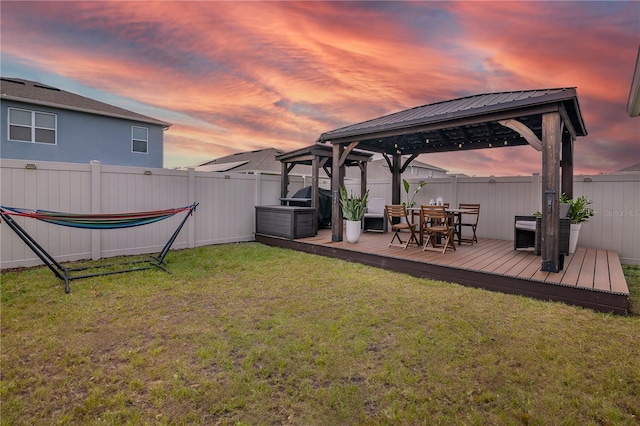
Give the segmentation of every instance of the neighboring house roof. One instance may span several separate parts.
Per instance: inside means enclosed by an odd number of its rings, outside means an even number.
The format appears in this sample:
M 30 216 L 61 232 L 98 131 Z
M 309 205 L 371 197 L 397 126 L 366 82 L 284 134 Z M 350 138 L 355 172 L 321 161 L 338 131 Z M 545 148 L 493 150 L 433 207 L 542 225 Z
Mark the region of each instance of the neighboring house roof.
M 249 173 L 250 172 L 256 172 L 277 174 L 281 174 L 281 163 L 275 159 L 276 156 L 284 153 L 283 151 L 272 148 L 242 152 L 237 153 L 227 156 L 203 162 L 198 164 L 194 167 L 196 171 L 217 171 L 219 172 L 228 171 Z
M 447 172 L 447 170 L 442 168 L 431 165 L 417 160 L 413 160 L 409 165 L 409 167 L 417 167 L 431 170 L 441 172 Z
M 367 175 L 368 179 L 386 179 L 391 177 L 392 174 L 385 159 L 377 159 L 372 161 L 371 161 L 367 167 Z M 408 167 L 421 168 L 441 173 L 442 175 L 446 174 L 447 170 L 425 163 L 421 162 L 417 160 L 412 160 Z
M 82 112 L 130 120 L 169 127 L 172 124 L 159 120 L 121 108 L 88 98 L 50 86 L 36 82 L 17 78 L 2 77 L 0 87 L 0 98 L 10 100 L 32 104 Z
M 205 161 L 193 166 L 196 171 L 213 172 L 228 172 L 253 173 L 258 172 L 272 174 L 281 174 L 282 163 L 275 157 L 286 153 L 284 151 L 272 148 L 258 150 L 242 152 L 237 153 L 227 156 Z M 385 179 L 390 177 L 391 173 L 384 159 L 370 161 L 367 166 L 367 174 L 369 179 Z M 312 172 L 311 167 L 303 164 L 297 164 L 289 175 L 300 176 L 311 176 Z M 421 167 L 432 170 L 445 173 L 447 170 L 414 160 L 413 160 L 410 165 L 416 167 Z M 360 179 L 360 170 L 356 167 L 347 167 L 346 172 L 346 178 Z M 320 170 L 320 177 L 325 178 L 327 177 L 323 170 Z
M 638 163 L 625 168 L 624 168 L 613 173 L 614 174 L 623 174 L 640 173 L 640 163 Z
M 197 171 L 214 172 L 225 172 L 245 164 L 249 161 L 237 161 L 235 162 L 224 163 L 214 164 L 209 164 L 195 167 Z

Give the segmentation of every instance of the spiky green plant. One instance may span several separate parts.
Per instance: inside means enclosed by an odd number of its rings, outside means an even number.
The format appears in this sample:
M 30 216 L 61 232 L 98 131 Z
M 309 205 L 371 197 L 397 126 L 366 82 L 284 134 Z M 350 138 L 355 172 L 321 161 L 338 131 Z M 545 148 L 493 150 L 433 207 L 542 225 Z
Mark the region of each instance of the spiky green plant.
M 353 193 L 348 194 L 346 189 L 343 185 L 340 189 L 340 203 L 342 208 L 344 219 L 351 221 L 357 221 L 361 220 L 365 213 L 367 204 L 369 191 L 367 190 L 363 196 L 359 197 Z
M 409 198 L 410 184 L 406 179 L 403 179 L 403 186 L 406 193 L 407 199 L 407 201 L 406 206 L 410 208 L 410 207 L 414 207 L 415 203 L 414 199 L 416 195 L 427 183 L 428 182 L 422 181 L 421 181 L 413 192 L 410 200 Z

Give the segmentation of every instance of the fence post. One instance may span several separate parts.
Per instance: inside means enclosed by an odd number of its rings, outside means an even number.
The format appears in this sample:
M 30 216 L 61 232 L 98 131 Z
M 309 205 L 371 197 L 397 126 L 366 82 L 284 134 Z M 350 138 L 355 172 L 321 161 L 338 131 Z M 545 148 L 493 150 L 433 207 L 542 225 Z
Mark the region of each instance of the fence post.
M 532 174 L 531 195 L 529 205 L 531 212 L 542 211 L 542 203 L 540 195 L 542 190 L 540 172 Z
M 255 206 L 260 206 L 261 204 L 262 181 L 260 172 L 255 172 Z
M 91 214 L 97 214 L 102 213 L 101 208 L 101 163 L 97 160 L 90 161 L 91 173 Z M 97 260 L 101 258 L 101 230 L 97 229 L 91 229 L 91 248 L 92 260 Z
M 450 178 L 450 206 L 455 209 L 458 205 L 457 197 L 458 195 L 458 177 L 455 175 Z
M 195 168 L 191 167 L 188 170 L 188 199 L 190 204 L 196 202 L 195 197 Z M 188 221 L 188 239 L 187 244 L 188 248 L 195 248 L 196 223 L 195 216 Z

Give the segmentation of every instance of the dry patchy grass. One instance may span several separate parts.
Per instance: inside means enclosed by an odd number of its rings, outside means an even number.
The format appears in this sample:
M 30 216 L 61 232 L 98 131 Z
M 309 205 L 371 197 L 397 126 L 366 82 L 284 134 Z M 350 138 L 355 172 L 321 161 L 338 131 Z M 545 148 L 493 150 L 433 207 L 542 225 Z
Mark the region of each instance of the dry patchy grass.
M 1 424 L 395 424 L 637 424 L 640 417 L 640 316 L 612 316 L 569 306 L 462 287 L 302 253 L 249 243 L 171 252 L 167 258 L 172 274 L 151 270 L 72 282 L 72 294 L 66 296 L 59 281 L 44 267 L 2 274 Z M 634 292 L 640 290 L 638 268 L 624 268 Z

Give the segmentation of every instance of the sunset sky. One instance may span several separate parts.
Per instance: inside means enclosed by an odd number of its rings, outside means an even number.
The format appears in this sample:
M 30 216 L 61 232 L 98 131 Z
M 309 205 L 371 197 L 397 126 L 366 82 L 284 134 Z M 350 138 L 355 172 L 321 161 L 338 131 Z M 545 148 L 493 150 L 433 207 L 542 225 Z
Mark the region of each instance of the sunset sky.
M 25 1 L 1 1 L 1 76 L 38 81 L 172 123 L 164 138 L 164 167 L 186 166 L 241 151 L 273 147 L 287 151 L 313 144 L 322 132 L 416 106 L 482 93 L 575 86 L 589 136 L 578 138 L 575 144 L 575 174 L 609 173 L 640 162 L 640 117 L 629 118 L 626 108 L 640 40 L 640 2 L 590 1 L 545 2 L 429 2 L 229 2 L 207 1 L 119 2 L 101 1 L 81 2 Z M 541 171 L 541 154 L 527 146 L 420 156 L 420 160 L 459 174 L 500 176 L 525 175 Z

